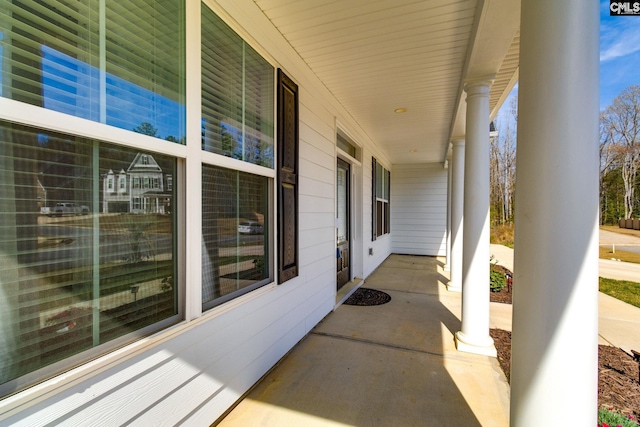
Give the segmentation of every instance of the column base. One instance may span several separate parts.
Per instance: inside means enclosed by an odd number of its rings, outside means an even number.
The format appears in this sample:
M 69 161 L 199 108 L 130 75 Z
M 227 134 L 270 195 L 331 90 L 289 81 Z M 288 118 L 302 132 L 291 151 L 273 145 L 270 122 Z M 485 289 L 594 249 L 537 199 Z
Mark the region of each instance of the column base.
M 474 342 L 470 340 L 460 331 L 455 333 L 455 344 L 458 351 L 489 356 L 492 357 L 497 357 L 497 351 L 493 341 L 490 337 L 486 340 L 482 340 L 482 342 Z

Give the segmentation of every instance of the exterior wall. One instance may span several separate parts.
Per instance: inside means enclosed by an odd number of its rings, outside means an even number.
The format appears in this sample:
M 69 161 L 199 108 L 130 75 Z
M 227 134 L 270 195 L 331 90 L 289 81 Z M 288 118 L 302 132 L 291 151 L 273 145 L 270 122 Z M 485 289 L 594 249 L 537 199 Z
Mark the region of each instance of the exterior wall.
M 438 164 L 394 165 L 391 174 L 391 218 L 392 252 L 404 254 L 442 256 L 446 255 L 447 170 Z
M 389 167 L 388 160 L 308 69 L 251 0 L 225 0 L 211 5 L 235 30 L 300 85 L 300 275 L 282 285 L 270 284 L 201 314 L 197 311 L 199 292 L 190 290 L 193 285 L 186 282 L 187 320 L 0 401 L 0 425 L 122 425 L 131 423 L 139 425 L 208 425 L 217 419 L 322 319 L 334 308 L 336 291 L 335 262 L 335 218 L 336 118 L 362 147 L 362 206 L 355 225 L 362 236 L 362 268 L 365 278 L 391 253 L 391 235 L 386 235 L 371 243 L 371 155 Z M 186 237 L 187 244 L 200 245 L 200 236 Z M 182 262 L 190 267 L 200 264 L 181 255 Z

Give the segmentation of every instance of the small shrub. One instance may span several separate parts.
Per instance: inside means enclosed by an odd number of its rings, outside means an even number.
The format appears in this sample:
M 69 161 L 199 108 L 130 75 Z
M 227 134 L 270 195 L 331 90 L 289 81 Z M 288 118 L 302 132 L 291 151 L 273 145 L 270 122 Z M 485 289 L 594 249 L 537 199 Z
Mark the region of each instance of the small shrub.
M 503 272 L 494 268 L 492 264 L 490 271 L 490 288 L 491 292 L 498 292 L 502 290 L 506 285 L 506 278 Z
M 606 427 L 604 426 L 613 427 L 638 427 L 638 424 L 635 419 L 632 415 L 624 415 L 617 411 L 615 411 L 611 408 L 602 407 L 598 412 L 598 427 Z

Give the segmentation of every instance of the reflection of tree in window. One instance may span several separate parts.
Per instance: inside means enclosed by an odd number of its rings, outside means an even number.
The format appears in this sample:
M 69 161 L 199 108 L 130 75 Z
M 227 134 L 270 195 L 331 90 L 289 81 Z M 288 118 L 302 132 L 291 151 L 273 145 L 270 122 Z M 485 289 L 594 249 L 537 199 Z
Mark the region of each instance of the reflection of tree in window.
M 158 132 L 156 127 L 154 127 L 151 123 L 145 122 L 143 122 L 138 126 L 134 128 L 133 129 L 134 132 L 154 137 L 158 137 Z
M 259 55 L 237 34 L 208 8 L 203 8 L 202 26 L 208 30 L 202 34 L 202 73 L 203 77 L 202 92 L 202 149 L 236 159 L 267 167 L 273 168 L 273 88 L 273 67 Z

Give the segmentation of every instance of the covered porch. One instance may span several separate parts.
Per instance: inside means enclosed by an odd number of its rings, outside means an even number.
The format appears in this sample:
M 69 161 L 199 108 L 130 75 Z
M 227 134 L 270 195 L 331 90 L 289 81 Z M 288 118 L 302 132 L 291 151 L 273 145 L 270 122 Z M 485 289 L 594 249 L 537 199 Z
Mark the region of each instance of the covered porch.
M 175 313 L 121 347 L 111 342 L 80 362 L 64 359 L 60 369 L 29 386 L 12 386 L 0 400 L 0 420 L 18 425 L 141 424 L 201 425 L 216 421 L 263 377 L 263 381 L 224 419 L 221 425 L 494 425 L 595 424 L 597 406 L 598 278 L 598 163 L 599 3 L 579 0 L 316 0 L 175 0 L 181 23 L 174 33 L 155 30 L 144 38 L 151 45 L 161 35 L 163 44 L 184 50 L 184 61 L 166 60 L 175 76 L 175 103 L 184 107 L 184 145 L 106 122 L 106 50 L 99 48 L 102 80 L 99 121 L 39 106 L 41 79 L 36 72 L 36 101 L 26 102 L 20 94 L 23 71 L 11 71 L 15 99 L 0 97 L 3 121 L 91 140 L 92 165 L 98 166 L 100 144 L 169 156 L 176 170 L 174 225 Z M 513 314 L 500 317 L 514 329 L 511 387 L 499 368 L 489 330 L 493 322 L 489 297 L 489 125 L 517 81 L 519 88 L 515 263 Z M 209 276 L 219 245 L 216 216 L 227 212 L 212 203 L 219 193 L 248 194 L 253 187 L 261 197 L 251 208 L 267 219 L 261 251 L 265 282 L 217 302 Z M 225 104 L 257 130 L 271 126 L 273 168 L 207 149 L 203 141 L 203 110 Z M 336 256 L 351 255 L 345 279 L 390 293 L 392 301 L 379 307 L 333 307 L 338 286 Z M 35 49 L 46 49 L 44 40 L 62 40 L 68 15 L 50 1 L 51 33 L 32 38 Z M 260 85 L 245 77 L 249 54 L 266 67 L 264 82 L 287 81 L 289 92 Z M 16 16 L 4 19 L 21 28 L 20 12 L 32 17 L 25 31 L 40 32 L 40 12 L 13 1 Z M 212 186 L 219 168 L 253 177 L 240 187 Z M 218 70 L 219 60 L 208 61 L 208 51 L 230 39 L 235 59 Z M 227 76 L 239 77 L 238 93 L 211 92 L 211 104 L 203 103 L 207 88 L 226 88 Z M 17 204 L 8 224 L 11 261 L 17 251 Z M 139 66 L 138 46 L 126 52 L 115 43 L 115 52 Z M 90 2 L 101 26 L 108 21 L 104 2 Z M 136 13 L 118 5 L 114 21 L 128 23 Z M 164 20 L 162 4 L 138 2 Z M 96 184 L 82 191 L 92 194 L 96 214 L 100 190 Z M 292 148 L 287 156 L 273 155 L 286 139 Z M 144 82 L 157 92 L 156 80 L 167 72 L 159 71 Z M 350 231 L 344 251 L 340 247 L 340 226 Z M 95 41 L 98 47 L 110 42 L 107 29 Z M 230 197 L 226 208 L 239 212 L 239 202 Z M 254 95 L 255 111 L 247 110 L 247 94 Z M 255 236 L 243 236 L 233 243 L 234 249 Z M 40 142 L 37 131 L 29 130 L 34 147 Z M 215 124 L 231 123 L 225 111 Z M 98 273 L 98 256 L 87 263 Z M 9 200 L 20 199 L 11 184 Z M 279 274 L 288 259 L 289 275 Z M 169 56 L 160 43 L 157 56 Z M 282 166 L 288 182 L 280 186 Z M 287 212 L 288 228 L 279 226 Z M 287 187 L 288 199 L 276 192 Z M 13 48 L 21 48 L 20 33 Z M 13 177 L 13 163 L 5 176 Z
M 431 277 L 420 291 L 426 295 L 423 310 L 436 317 L 415 327 L 432 340 L 391 343 L 404 351 L 419 348 L 427 364 L 436 357 L 449 385 L 456 384 L 456 377 L 441 367 L 453 360 L 468 363 L 464 379 L 483 370 L 491 377 L 496 351 L 490 336 L 489 271 L 489 124 L 517 81 L 519 85 L 515 263 L 518 292 L 514 297 L 512 381 L 509 411 L 498 405 L 504 424 L 509 416 L 511 425 L 538 425 L 552 416 L 555 422 L 586 426 L 596 422 L 597 392 L 598 295 L 597 291 L 599 4 L 575 1 L 497 0 L 455 3 L 442 2 L 357 4 L 343 9 L 327 4 L 293 7 L 288 1 L 264 0 L 255 2 L 315 74 L 389 158 L 391 165 L 391 254 L 445 255 L 443 269 L 450 272 L 447 284 Z M 423 172 L 438 164 L 446 171 L 446 211 L 433 216 L 433 208 L 443 201 L 444 194 L 413 191 Z M 342 307 L 318 327 L 299 351 L 314 342 L 334 339 L 324 334 L 334 320 L 353 310 Z M 502 402 L 502 394 L 493 392 L 490 385 L 467 393 L 463 407 L 476 399 Z M 375 320 L 393 329 L 410 315 L 403 309 L 398 315 Z M 435 400 L 435 410 L 461 397 L 455 393 Z M 438 226 L 426 225 L 435 217 L 446 218 L 445 233 L 437 233 Z M 385 286 L 412 286 L 411 281 L 386 279 Z M 447 242 L 435 250 L 427 245 L 431 238 Z M 494 425 L 490 415 L 481 415 L 480 425 Z M 429 400 L 429 391 L 416 394 L 421 403 Z M 424 365 L 418 376 L 430 372 Z M 404 174 L 411 169 L 413 181 Z M 385 265 L 375 273 L 384 275 Z
M 222 427 L 243 426 L 427 426 L 509 426 L 509 386 L 496 358 L 456 350 L 454 335 L 460 328 L 461 294 L 447 291 L 448 275 L 443 269 L 444 257 L 391 255 L 366 280 L 363 286 L 385 292 L 391 296 L 391 302 L 376 306 L 341 305 L 318 325 L 218 424 Z M 504 316 L 497 312 L 497 322 L 504 321 Z
M 344 425 L 351 426 L 371 425 L 386 426 L 509 426 L 510 387 L 496 358 L 456 351 L 453 334 L 460 329 L 461 294 L 448 291 L 449 274 L 444 269 L 444 258 L 392 254 L 367 279 L 363 286 L 383 291 L 391 296 L 391 301 L 383 305 L 365 306 L 340 305 L 319 324 L 266 375 L 223 417 L 214 424 L 225 427 L 301 425 L 319 427 Z M 625 349 L 640 348 L 640 337 L 635 332 L 640 326 L 640 309 L 599 292 L 599 344 Z M 491 329 L 512 330 L 512 305 L 491 302 Z M 506 268 L 513 269 L 513 251 L 503 246 L 491 245 L 491 252 Z M 602 277 L 610 277 L 610 271 L 603 271 Z

